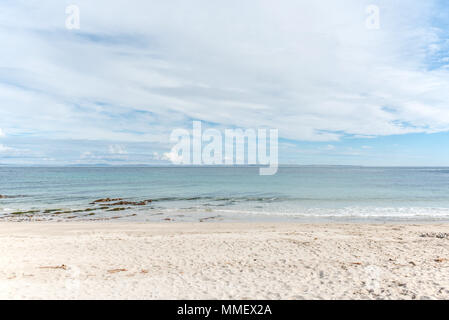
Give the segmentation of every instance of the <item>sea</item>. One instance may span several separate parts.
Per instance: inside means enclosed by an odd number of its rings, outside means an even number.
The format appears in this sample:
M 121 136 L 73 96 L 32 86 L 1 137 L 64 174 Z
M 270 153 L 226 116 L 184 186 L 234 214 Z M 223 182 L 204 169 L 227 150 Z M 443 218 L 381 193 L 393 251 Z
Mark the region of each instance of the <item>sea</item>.
M 266 222 L 270 221 L 325 222 L 377 222 L 449 221 L 449 168 L 439 167 L 365 167 L 343 166 L 281 166 L 275 176 L 260 176 L 258 167 L 172 167 L 0 167 L 0 221 L 108 221 L 173 222 Z

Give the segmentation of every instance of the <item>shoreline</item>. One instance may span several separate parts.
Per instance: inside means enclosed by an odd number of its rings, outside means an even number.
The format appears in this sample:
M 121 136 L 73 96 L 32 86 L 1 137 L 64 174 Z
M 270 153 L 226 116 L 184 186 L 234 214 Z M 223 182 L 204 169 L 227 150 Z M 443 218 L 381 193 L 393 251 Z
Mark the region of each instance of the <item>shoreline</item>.
M 94 223 L 83 221 L 79 222 L 0 222 L 0 249 L 2 256 L 0 263 L 0 298 L 5 299 L 277 299 L 449 299 L 449 223 L 310 223 L 210 222 L 196 223 L 184 222 L 138 223 L 119 221 Z
M 449 219 L 431 219 L 427 218 L 417 219 L 401 219 L 381 218 L 377 219 L 359 218 L 347 219 L 337 218 L 333 219 L 319 218 L 314 219 L 308 218 L 297 218 L 283 219 L 273 216 L 272 219 L 227 219 L 212 217 L 206 217 L 205 219 L 189 220 L 176 220 L 172 218 L 167 219 L 163 218 L 159 220 L 137 220 L 125 219 L 128 217 L 114 217 L 102 219 L 85 219 L 73 220 L 69 219 L 53 220 L 0 220 L 0 225 L 13 225 L 18 224 L 29 225 L 76 225 L 78 224 L 83 226 L 88 224 L 99 225 L 116 225 L 118 224 L 131 226 L 136 225 L 182 225 L 186 226 L 191 225 L 215 225 L 219 224 L 228 225 L 246 225 L 250 226 L 267 225 L 323 225 L 382 225 L 434 225 L 449 226 Z

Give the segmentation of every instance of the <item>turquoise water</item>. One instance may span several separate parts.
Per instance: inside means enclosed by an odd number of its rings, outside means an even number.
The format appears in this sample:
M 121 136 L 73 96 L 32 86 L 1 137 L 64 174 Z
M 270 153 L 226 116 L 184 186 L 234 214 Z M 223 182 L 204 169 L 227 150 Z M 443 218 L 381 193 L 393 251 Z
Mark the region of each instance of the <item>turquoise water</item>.
M 275 176 L 260 176 L 256 167 L 213 167 L 207 168 L 157 167 L 37 168 L 0 168 L 0 218 L 11 220 L 62 220 L 113 219 L 147 221 L 196 221 L 200 220 L 237 221 L 282 221 L 286 220 L 305 221 L 323 220 L 342 221 L 449 220 L 449 168 L 378 168 L 356 167 L 281 167 Z M 133 202 L 144 200 L 153 200 L 143 205 L 127 204 L 121 205 L 116 202 L 90 204 L 95 200 L 108 197 Z

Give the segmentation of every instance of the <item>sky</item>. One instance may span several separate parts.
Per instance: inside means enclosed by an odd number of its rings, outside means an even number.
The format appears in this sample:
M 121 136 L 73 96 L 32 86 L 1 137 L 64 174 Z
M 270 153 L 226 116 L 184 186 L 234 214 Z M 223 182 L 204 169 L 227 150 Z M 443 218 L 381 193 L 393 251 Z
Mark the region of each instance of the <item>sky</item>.
M 449 166 L 449 2 L 440 0 L 366 0 L 282 0 L 210 1 L 204 0 L 134 1 L 76 0 L 66 1 L 0 0 L 0 165 L 108 165 L 169 164 L 167 156 L 173 145 L 169 135 L 177 128 L 191 129 L 193 120 L 202 121 L 205 127 L 223 130 L 230 128 L 273 128 L 279 131 L 279 163 L 291 164 Z M 67 5 L 76 5 L 80 11 L 80 29 L 67 29 Z M 371 4 L 379 9 L 379 28 L 372 28 L 371 13 L 366 10 Z

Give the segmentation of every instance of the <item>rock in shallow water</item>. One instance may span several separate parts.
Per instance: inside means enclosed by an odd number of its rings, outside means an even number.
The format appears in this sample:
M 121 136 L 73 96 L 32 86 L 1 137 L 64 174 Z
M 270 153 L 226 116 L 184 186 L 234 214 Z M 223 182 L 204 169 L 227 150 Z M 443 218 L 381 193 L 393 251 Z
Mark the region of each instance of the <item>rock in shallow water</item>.
M 127 205 L 142 206 L 152 202 L 152 200 L 134 201 L 126 201 L 122 199 L 124 198 L 114 198 L 116 199 L 110 198 L 105 198 L 103 199 L 99 199 L 92 202 L 91 204 L 94 204 L 103 203 L 110 206 L 118 206 Z
M 130 201 L 121 201 L 110 204 L 112 206 L 132 205 L 137 206 L 142 206 L 147 205 L 147 204 L 152 202 L 152 200 L 146 200 L 142 201 L 138 201 L 136 202 Z
M 106 198 L 102 199 L 99 199 L 92 202 L 91 204 L 102 203 L 112 202 L 115 201 L 120 201 L 124 199 L 121 198 Z

